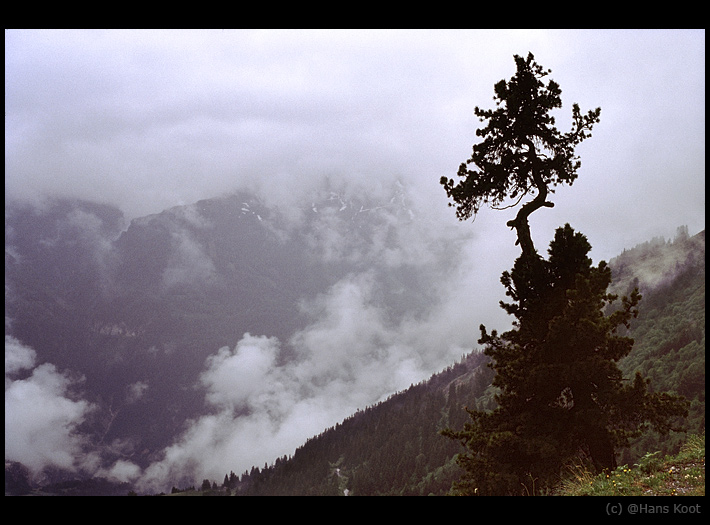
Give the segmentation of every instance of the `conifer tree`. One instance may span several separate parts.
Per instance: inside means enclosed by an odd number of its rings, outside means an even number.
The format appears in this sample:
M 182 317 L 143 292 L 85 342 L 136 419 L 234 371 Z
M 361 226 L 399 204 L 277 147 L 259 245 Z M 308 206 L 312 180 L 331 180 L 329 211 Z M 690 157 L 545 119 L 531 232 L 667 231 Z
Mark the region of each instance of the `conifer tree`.
M 629 383 L 619 370 L 616 363 L 630 351 L 634 341 L 622 334 L 636 314 L 640 296 L 636 289 L 616 306 L 617 296 L 606 293 L 611 280 L 611 271 L 603 260 L 595 267 L 588 255 L 591 247 L 585 236 L 566 225 L 556 231 L 546 260 L 537 253 L 531 238 L 527 217 L 538 208 L 554 206 L 547 198 L 557 184 L 573 184 L 580 164 L 573 147 L 589 136 L 593 125 L 599 121 L 600 108 L 582 116 L 577 105 L 573 107 L 573 128 L 567 135 L 557 131 L 550 109 L 561 107 L 560 88 L 553 80 L 545 86 L 540 80 L 548 74 L 529 53 L 527 60 L 515 55 L 517 73 L 509 82 L 502 81 L 495 85 L 496 111 L 476 110 L 476 114 L 489 124 L 476 132 L 484 141 L 474 146 L 472 158 L 459 169 L 460 183 L 441 178 L 448 195 L 457 205 L 457 216 L 462 220 L 474 216 L 485 202 L 497 207 L 507 198 L 516 199 L 515 206 L 527 195 L 536 193 L 533 199 L 522 205 L 515 218 L 507 224 L 516 230 L 521 253 L 510 272 L 504 272 L 501 280 L 512 303 L 500 302 L 503 309 L 515 318 L 512 329 L 500 335 L 481 326 L 481 339 L 496 374 L 492 383 L 498 389 L 497 406 L 492 412 L 469 410 L 470 418 L 462 430 L 447 429 L 442 434 L 460 441 L 467 450 L 457 458 L 465 473 L 455 487 L 462 494 L 522 494 L 550 488 L 558 482 L 563 465 L 576 458 L 586 459 L 596 471 L 616 467 L 616 452 L 649 425 L 662 433 L 674 429 L 672 423 L 687 412 L 682 398 L 648 391 L 648 383 L 639 374 Z M 604 315 L 614 303 L 613 313 Z

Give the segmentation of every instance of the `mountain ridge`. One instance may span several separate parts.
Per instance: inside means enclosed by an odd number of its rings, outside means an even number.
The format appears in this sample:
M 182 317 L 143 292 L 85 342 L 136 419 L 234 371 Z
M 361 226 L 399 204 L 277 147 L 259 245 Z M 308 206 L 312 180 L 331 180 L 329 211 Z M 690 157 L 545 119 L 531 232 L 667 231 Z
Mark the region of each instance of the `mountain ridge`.
M 361 359 L 383 359 L 381 369 L 389 371 L 388 382 L 401 376 L 397 396 L 407 384 L 445 381 L 446 373 L 402 383 L 413 372 L 425 369 L 421 361 L 432 357 L 400 350 L 405 330 L 414 330 L 409 339 L 427 335 L 419 345 L 426 349 L 438 334 L 427 334 L 429 317 L 438 304 L 435 291 L 458 257 L 447 242 L 418 222 L 402 187 L 396 185 L 390 194 L 371 203 L 325 188 L 318 199 L 306 200 L 297 212 L 270 207 L 257 197 L 244 193 L 201 201 L 132 220 L 128 225 L 117 209 L 92 203 L 63 201 L 38 213 L 30 208 L 6 206 L 6 355 L 9 337 L 37 352 L 36 364 L 47 363 L 82 378 L 73 397 L 94 392 L 88 399 L 93 408 L 73 430 L 93 440 L 88 459 L 114 462 L 113 469 L 95 471 L 102 476 L 119 476 L 119 467 L 129 473 L 158 464 L 192 431 L 188 424 L 203 422 L 207 398 L 234 400 L 210 389 L 219 387 L 217 366 L 247 359 L 249 347 L 253 358 L 268 359 L 280 373 L 263 376 L 278 381 L 290 392 L 296 377 L 310 377 L 314 385 L 329 387 L 351 380 L 345 372 L 328 371 L 322 363 L 348 354 L 332 346 L 333 354 L 316 353 L 313 345 L 345 326 L 350 353 Z M 464 372 L 442 384 L 442 400 L 448 400 L 486 370 L 468 367 L 474 358 L 465 356 L 452 368 Z M 259 408 L 280 411 L 282 399 L 261 385 L 255 389 L 272 404 L 259 406 L 254 398 L 239 399 L 253 412 Z M 474 399 L 480 408 L 492 403 L 492 393 L 478 385 Z M 10 382 L 33 379 L 30 368 L 11 374 Z M 169 478 L 177 485 L 196 481 L 189 475 Z M 426 366 L 445 369 L 446 354 Z M 224 417 L 215 404 L 209 417 Z M 380 406 L 376 397 L 359 406 Z M 693 250 L 695 236 L 682 240 Z M 418 470 L 433 467 L 421 459 Z M 304 408 L 316 398 L 304 398 Z M 345 414 L 335 421 L 350 420 Z
M 130 463 L 145 468 L 161 459 L 161 454 L 206 411 L 205 367 L 224 348 L 237 350 L 240 341 L 276 342 L 275 364 L 281 368 L 290 363 L 288 382 L 305 368 L 293 360 L 309 360 L 319 336 L 344 328 L 365 358 L 379 339 L 385 344 L 399 324 L 426 312 L 435 278 L 427 275 L 437 265 L 436 276 L 451 264 L 444 245 L 426 244 L 427 258 L 410 261 L 407 256 L 413 245 L 425 245 L 400 185 L 384 198 L 369 199 L 326 190 L 304 204 L 298 212 L 271 208 L 253 194 L 239 193 L 170 209 L 129 222 L 113 207 L 75 200 L 57 200 L 39 209 L 6 203 L 6 345 L 35 355 L 33 366 L 49 363 L 60 373 L 78 377 L 63 394 L 74 397 L 85 395 L 92 408 L 73 431 L 89 436 L 93 457 L 109 456 L 119 465 Z M 34 378 L 33 369 L 18 370 L 8 379 L 13 386 Z M 358 324 L 369 321 L 373 332 L 358 340 Z M 334 374 L 324 369 L 317 381 L 336 385 Z M 387 353 L 400 351 L 394 345 L 372 356 L 393 360 Z M 355 301 L 353 310 L 345 301 Z

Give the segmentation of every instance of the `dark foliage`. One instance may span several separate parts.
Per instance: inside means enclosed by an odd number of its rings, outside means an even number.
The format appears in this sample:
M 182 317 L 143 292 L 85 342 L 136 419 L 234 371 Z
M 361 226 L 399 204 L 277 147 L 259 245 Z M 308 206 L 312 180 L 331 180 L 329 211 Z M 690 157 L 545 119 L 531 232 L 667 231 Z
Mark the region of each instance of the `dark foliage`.
M 554 487 L 564 466 L 576 458 L 586 458 L 597 471 L 616 468 L 616 453 L 649 426 L 664 434 L 673 429 L 678 417 L 686 415 L 686 404 L 675 395 L 648 392 L 648 382 L 638 374 L 628 383 L 616 364 L 631 351 L 634 340 L 618 333 L 636 316 L 640 296 L 635 290 L 629 298 L 623 296 L 620 307 L 606 317 L 603 310 L 618 297 L 607 293 L 612 271 L 603 261 L 595 268 L 585 254 L 591 248 L 585 237 L 568 226 L 558 229 L 550 248 L 548 260 L 538 259 L 532 272 L 525 256 L 519 258 L 512 272 L 501 278 L 514 302 L 502 306 L 516 317 L 515 328 L 499 336 L 495 331 L 489 335 L 483 326 L 481 343 L 487 345 L 485 353 L 491 357 L 496 374 L 492 384 L 501 391 L 497 397 L 498 407 L 492 411 L 471 411 L 471 421 L 460 431 L 446 430 L 446 435 L 463 443 L 468 451 L 458 458 L 466 473 L 456 487 L 463 494 L 516 494 Z

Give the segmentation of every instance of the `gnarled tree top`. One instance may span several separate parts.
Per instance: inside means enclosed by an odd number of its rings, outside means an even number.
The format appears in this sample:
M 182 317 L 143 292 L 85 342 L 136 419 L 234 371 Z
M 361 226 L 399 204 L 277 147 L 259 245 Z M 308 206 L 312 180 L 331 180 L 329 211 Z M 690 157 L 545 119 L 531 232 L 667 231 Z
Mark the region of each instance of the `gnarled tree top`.
M 528 195 L 535 194 L 534 198 L 521 207 L 516 218 L 507 224 L 517 230 L 518 240 L 524 255 L 535 253 L 527 220 L 530 214 L 541 207 L 555 206 L 546 199 L 558 184 L 572 184 L 577 177 L 577 171 L 581 164 L 574 151 L 577 144 L 589 137 L 593 125 L 599 122 L 600 108 L 582 115 L 578 105 L 573 105 L 573 127 L 568 133 L 561 133 L 555 126 L 555 118 L 549 113 L 554 109 L 562 107 L 560 86 L 551 79 L 545 84 L 542 80 L 551 72 L 536 63 L 531 52 L 526 58 L 515 55 L 516 73 L 509 81 L 502 80 L 494 86 L 496 109 L 485 110 L 475 107 L 475 113 L 486 125 L 475 133 L 484 140 L 474 145 L 471 157 L 458 168 L 459 182 L 442 176 L 441 182 L 457 210 L 457 216 L 461 221 L 475 216 L 483 205 L 490 205 L 495 208 L 510 198 L 517 205 Z

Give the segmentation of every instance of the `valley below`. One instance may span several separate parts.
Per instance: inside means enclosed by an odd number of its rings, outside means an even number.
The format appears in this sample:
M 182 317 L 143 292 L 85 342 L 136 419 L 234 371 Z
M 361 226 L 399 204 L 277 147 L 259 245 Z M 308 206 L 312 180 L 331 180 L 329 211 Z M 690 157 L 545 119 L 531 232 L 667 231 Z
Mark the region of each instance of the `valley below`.
M 6 495 L 59 487 L 67 493 L 156 494 L 209 482 L 234 494 L 445 494 L 458 473 L 454 461 L 459 446 L 437 434 L 443 427 L 465 423 L 465 406 L 492 407 L 491 373 L 475 343 L 478 325 L 455 292 L 464 262 L 460 232 L 448 236 L 415 214 L 402 187 L 396 185 L 383 197 L 372 199 L 324 190 L 290 216 L 247 192 L 206 200 L 126 222 L 113 207 L 81 201 L 57 201 L 42 209 L 10 204 L 6 209 Z M 624 364 L 626 374 L 640 368 L 660 388 L 680 392 L 692 400 L 691 431 L 704 431 L 704 232 L 691 236 L 681 228 L 675 240 L 656 239 L 629 249 L 611 261 L 618 292 L 638 285 L 645 297 L 639 320 L 632 329 L 637 345 Z M 683 437 L 646 437 L 623 457 L 630 463 L 653 448 L 669 453 L 678 451 Z

